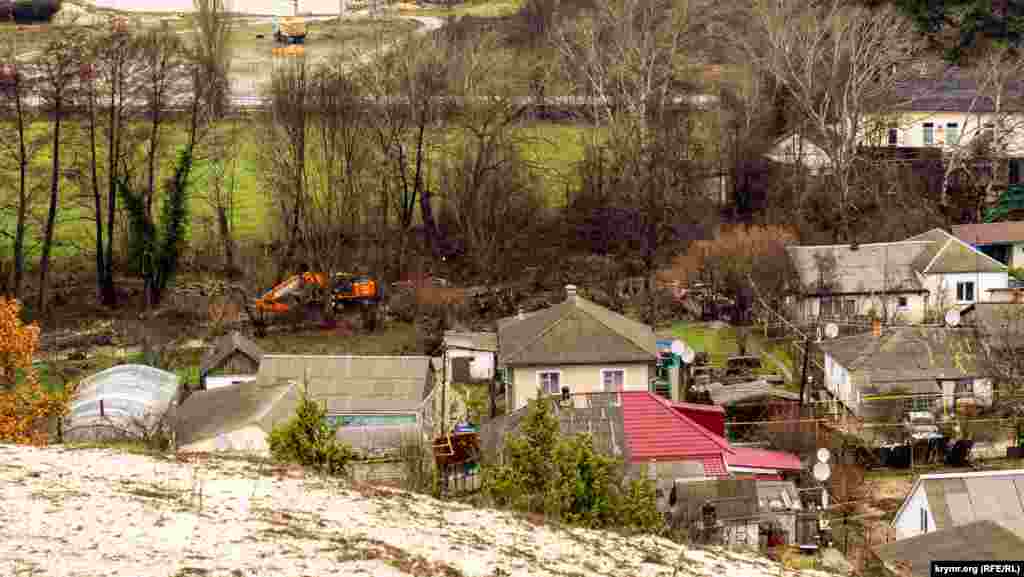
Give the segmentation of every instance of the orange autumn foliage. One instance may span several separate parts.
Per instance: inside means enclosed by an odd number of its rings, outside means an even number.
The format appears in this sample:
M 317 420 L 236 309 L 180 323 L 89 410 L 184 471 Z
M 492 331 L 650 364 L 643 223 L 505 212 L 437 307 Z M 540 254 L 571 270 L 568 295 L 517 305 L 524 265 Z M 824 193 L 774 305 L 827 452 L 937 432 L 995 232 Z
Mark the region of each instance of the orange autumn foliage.
M 68 406 L 66 393 L 52 393 L 44 389 L 39 382 L 32 365 L 33 356 L 38 346 L 40 329 L 36 324 L 26 325 L 20 319 L 20 302 L 0 296 L 0 442 L 7 443 L 42 445 L 49 441 L 48 424 L 51 417 L 65 414 Z M 23 375 L 19 383 L 18 376 L 19 372 Z
M 679 281 L 685 284 L 694 280 L 705 270 L 713 269 L 720 278 L 731 276 L 736 277 L 744 277 L 748 274 L 756 271 L 758 264 L 773 259 L 785 259 L 785 246 L 797 242 L 797 235 L 791 228 L 772 225 L 749 225 L 739 224 L 723 226 L 714 240 L 702 240 L 692 243 L 686 253 L 676 256 L 673 260 L 671 268 L 663 272 L 661 276 L 666 280 Z

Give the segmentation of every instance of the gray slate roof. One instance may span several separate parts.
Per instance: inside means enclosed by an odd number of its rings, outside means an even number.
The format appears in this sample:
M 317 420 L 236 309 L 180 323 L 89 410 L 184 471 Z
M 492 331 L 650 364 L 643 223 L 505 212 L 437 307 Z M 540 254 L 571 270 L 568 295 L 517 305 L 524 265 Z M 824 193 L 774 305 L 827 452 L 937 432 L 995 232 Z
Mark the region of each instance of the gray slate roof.
M 988 520 L 984 520 L 892 542 L 875 548 L 874 552 L 887 567 L 894 567 L 898 561 L 910 562 L 910 574 L 914 577 L 928 577 L 930 573 L 930 563 L 935 560 L 950 561 L 999 561 L 1019 558 L 1024 548 L 1024 540 L 1017 531 L 1012 530 L 1007 525 Z
M 720 406 L 729 406 L 754 400 L 767 398 L 794 401 L 799 401 L 799 394 L 779 387 L 775 387 L 763 380 L 727 385 L 719 383 L 712 383 L 708 388 L 713 404 Z
M 205 374 L 209 372 L 235 352 L 243 354 L 258 364 L 264 353 L 259 346 L 236 331 L 218 338 L 213 349 L 203 358 L 200 368 L 201 373 Z
M 819 343 L 820 348 L 831 356 L 841 366 L 852 372 L 869 373 L 872 383 L 895 382 L 918 379 L 953 379 L 973 376 L 974 367 L 970 355 L 965 355 L 971 334 L 969 330 L 916 326 L 886 327 L 880 337 L 875 337 L 871 332 Z
M 1024 520 L 1024 470 L 1017 469 L 959 474 L 922 475 L 918 478 L 897 514 L 897 518 L 906 508 L 911 498 L 920 486 L 924 487 L 930 509 L 935 521 L 935 528 L 941 530 L 981 520 L 1005 521 Z
M 958 67 L 949 66 L 925 77 L 908 78 L 895 86 L 895 99 L 901 103 L 897 108 L 903 110 L 938 112 L 942 111 L 957 112 L 989 113 L 995 111 L 995 103 L 991 96 L 991 90 L 979 91 L 978 76 Z M 1001 104 L 1001 111 L 1021 110 L 1024 97 L 1024 82 L 1016 80 L 1006 83 Z
M 924 274 L 951 273 L 998 272 L 1006 271 L 1007 267 L 998 261 L 974 248 L 962 240 L 941 229 L 933 229 L 907 240 L 914 241 L 931 241 L 933 244 L 921 254 L 915 262 L 915 269 Z
M 978 272 L 1002 272 L 1006 270 L 1005 265 L 986 255 L 941 229 L 933 229 L 903 241 L 857 245 L 856 250 L 850 245 L 794 246 L 787 247 L 787 251 L 799 275 L 801 283 L 807 293 L 840 294 L 891 292 L 921 292 L 925 291 L 918 274 Z M 834 270 L 828 271 L 828 262 L 834 262 Z
M 269 433 L 275 423 L 287 420 L 293 412 L 299 397 L 297 388 L 292 383 L 266 388 L 256 388 L 249 382 L 224 387 L 193 392 L 177 409 L 175 427 L 178 446 L 183 446 L 198 441 L 215 437 L 221 433 L 228 433 L 249 425 L 256 425 Z
M 559 304 L 535 312 L 520 319 L 514 317 L 498 320 L 499 361 L 508 365 L 548 365 L 627 362 L 653 362 L 657 360 L 656 336 L 650 327 L 600 306 L 579 296 L 574 296 Z
M 492 332 L 469 332 L 447 331 L 444 334 L 444 342 L 447 347 L 479 351 L 485 351 L 496 352 L 498 349 L 497 334 Z
M 261 388 L 273 387 L 289 381 L 308 385 L 309 395 L 314 399 L 327 401 L 328 412 L 345 411 L 367 411 L 374 410 L 405 411 L 417 408 L 428 395 L 434 383 L 430 356 L 347 356 L 325 355 L 264 355 L 255 385 Z

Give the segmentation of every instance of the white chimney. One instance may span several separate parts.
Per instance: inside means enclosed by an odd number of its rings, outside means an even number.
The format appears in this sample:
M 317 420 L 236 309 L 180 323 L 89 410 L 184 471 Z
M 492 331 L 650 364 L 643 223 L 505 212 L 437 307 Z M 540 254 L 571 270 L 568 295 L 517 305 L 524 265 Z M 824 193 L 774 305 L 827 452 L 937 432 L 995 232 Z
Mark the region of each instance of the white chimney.
M 577 295 L 577 286 L 570 284 L 565 286 L 567 297 L 567 299 L 574 299 Z

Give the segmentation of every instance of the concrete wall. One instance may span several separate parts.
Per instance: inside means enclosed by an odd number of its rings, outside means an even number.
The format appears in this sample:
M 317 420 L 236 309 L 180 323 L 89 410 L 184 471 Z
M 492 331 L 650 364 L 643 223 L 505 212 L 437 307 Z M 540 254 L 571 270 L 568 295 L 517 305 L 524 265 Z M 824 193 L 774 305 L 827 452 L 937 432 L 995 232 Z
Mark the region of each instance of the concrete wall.
M 539 373 L 549 371 L 560 371 L 560 386 L 568 386 L 571 393 L 580 393 L 603 392 L 602 369 L 624 370 L 624 391 L 647 391 L 649 387 L 649 380 L 653 375 L 653 366 L 641 363 L 625 364 L 612 364 L 603 365 L 572 365 L 537 367 L 513 367 L 513 378 L 509 403 L 509 412 L 526 406 L 530 400 L 535 398 L 540 382 Z M 576 398 L 578 403 L 584 403 L 585 399 Z
M 900 515 L 893 522 L 897 540 L 916 536 L 923 533 L 921 525 L 921 510 L 925 508 L 927 517 L 927 532 L 935 531 L 935 521 L 928 504 L 928 500 L 923 483 L 918 486 L 916 491 L 909 498 L 909 502 L 903 509 Z

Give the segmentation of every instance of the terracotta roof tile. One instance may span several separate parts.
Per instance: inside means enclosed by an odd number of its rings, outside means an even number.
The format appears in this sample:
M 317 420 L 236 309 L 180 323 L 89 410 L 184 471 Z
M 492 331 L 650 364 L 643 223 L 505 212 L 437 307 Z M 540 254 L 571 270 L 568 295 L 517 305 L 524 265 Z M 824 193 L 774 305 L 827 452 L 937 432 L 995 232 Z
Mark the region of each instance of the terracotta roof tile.
M 964 241 L 976 246 L 994 244 L 1024 242 L 1024 221 L 1011 221 L 1007 222 L 956 225 L 952 227 L 953 234 Z

